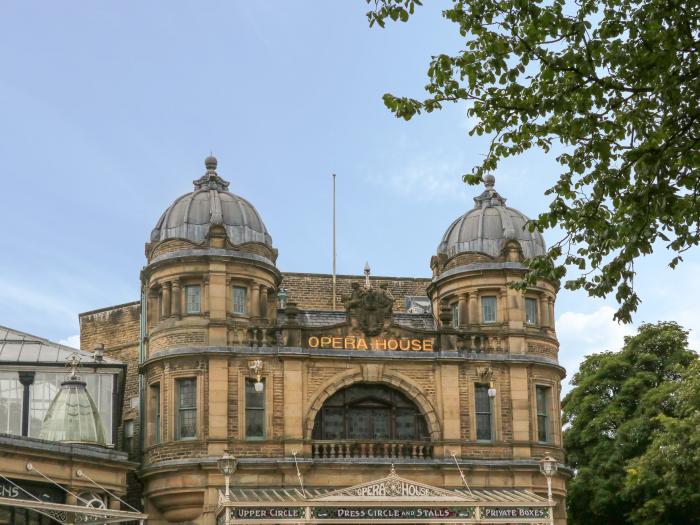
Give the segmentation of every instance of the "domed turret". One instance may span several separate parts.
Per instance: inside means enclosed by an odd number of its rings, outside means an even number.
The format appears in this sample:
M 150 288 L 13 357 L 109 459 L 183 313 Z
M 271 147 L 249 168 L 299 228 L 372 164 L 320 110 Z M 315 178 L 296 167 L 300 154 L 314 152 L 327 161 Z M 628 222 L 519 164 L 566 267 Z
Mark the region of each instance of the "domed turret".
M 210 156 L 205 159 L 206 173 L 200 178 L 194 181 L 194 191 L 178 198 L 161 216 L 151 234 L 151 243 L 172 239 L 185 239 L 198 244 L 205 241 L 211 226 L 218 225 L 224 228 L 230 242 L 235 245 L 252 242 L 263 243 L 272 249 L 272 240 L 257 210 L 245 199 L 228 191 L 229 183 L 216 173 L 217 161 L 215 157 Z
M 530 232 L 525 225 L 530 220 L 521 211 L 505 206 L 506 200 L 494 188 L 496 178 L 492 175 L 488 175 L 484 177 L 485 189 L 480 195 L 474 198 L 475 207 L 454 221 L 447 229 L 438 247 L 438 254 L 443 254 L 449 258 L 461 253 L 474 252 L 482 253 L 495 258 L 501 256 L 506 243 L 511 240 L 518 241 L 525 259 L 546 254 L 544 240 L 539 232 Z
M 40 438 L 51 441 L 87 444 L 106 445 L 102 424 L 97 407 L 86 389 L 86 383 L 76 375 L 77 359 L 72 362 L 73 368 L 69 377 L 61 384 L 61 388 L 53 400 L 45 416 L 41 429 Z

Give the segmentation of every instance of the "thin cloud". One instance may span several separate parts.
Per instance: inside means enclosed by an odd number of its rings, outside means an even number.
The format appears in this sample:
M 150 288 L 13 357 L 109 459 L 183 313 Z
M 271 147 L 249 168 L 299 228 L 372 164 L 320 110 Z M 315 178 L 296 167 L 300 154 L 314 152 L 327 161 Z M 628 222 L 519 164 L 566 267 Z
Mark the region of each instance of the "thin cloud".
M 59 343 L 60 344 L 71 347 L 76 349 L 80 349 L 80 336 L 81 335 L 77 334 L 76 335 L 72 335 L 58 341 Z
M 590 313 L 581 313 L 569 311 L 562 313 L 556 321 L 557 334 L 560 345 L 559 358 L 560 362 L 567 370 L 567 380 L 563 386 L 564 393 L 570 389 L 569 382 L 578 369 L 585 356 L 608 350 L 615 351 L 619 350 L 623 345 L 625 336 L 634 334 L 636 330 L 633 326 L 621 324 L 612 320 L 616 309 L 606 305 Z
M 411 163 L 389 174 L 368 174 L 366 178 L 367 182 L 399 196 L 416 201 L 428 201 L 465 200 L 467 196 L 466 186 L 462 179 L 462 175 L 465 170 L 465 165 L 462 161 L 420 158 L 412 160 Z

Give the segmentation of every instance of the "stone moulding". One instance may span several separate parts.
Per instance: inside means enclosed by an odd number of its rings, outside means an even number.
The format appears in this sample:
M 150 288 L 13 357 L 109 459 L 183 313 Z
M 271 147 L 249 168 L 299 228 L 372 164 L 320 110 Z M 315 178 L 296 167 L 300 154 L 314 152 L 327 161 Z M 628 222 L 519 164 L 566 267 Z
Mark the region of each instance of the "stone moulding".
M 144 367 L 156 362 L 175 357 L 195 355 L 219 355 L 223 354 L 235 356 L 263 355 L 285 357 L 358 359 L 363 361 L 390 360 L 416 361 L 461 362 L 469 361 L 478 362 L 497 362 L 531 364 L 547 366 L 555 368 L 565 377 L 565 370 L 556 360 L 544 356 L 521 354 L 504 354 L 469 353 L 454 351 L 420 352 L 414 351 L 366 351 L 348 350 L 314 349 L 299 347 L 266 347 L 232 346 L 220 347 L 205 346 L 201 347 L 184 347 L 162 350 L 147 358 L 141 366 Z

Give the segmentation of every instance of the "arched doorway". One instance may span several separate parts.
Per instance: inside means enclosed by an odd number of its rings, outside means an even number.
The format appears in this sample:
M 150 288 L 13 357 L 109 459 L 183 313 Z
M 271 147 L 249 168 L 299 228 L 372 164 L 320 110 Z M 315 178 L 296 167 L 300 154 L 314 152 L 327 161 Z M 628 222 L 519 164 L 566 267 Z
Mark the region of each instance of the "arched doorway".
M 424 457 L 431 454 L 432 447 L 428 446 L 430 436 L 425 418 L 416 404 L 400 391 L 381 384 L 371 383 L 358 383 L 339 390 L 327 399 L 316 415 L 312 436 L 314 441 L 318 445 L 314 451 L 317 457 Z

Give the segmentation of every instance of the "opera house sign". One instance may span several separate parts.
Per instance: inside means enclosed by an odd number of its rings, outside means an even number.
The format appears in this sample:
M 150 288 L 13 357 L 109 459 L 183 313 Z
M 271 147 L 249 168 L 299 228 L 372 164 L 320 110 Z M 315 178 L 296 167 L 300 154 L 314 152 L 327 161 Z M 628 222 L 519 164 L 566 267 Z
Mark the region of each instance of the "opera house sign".
M 217 525 L 292 523 L 346 523 L 350 524 L 391 523 L 410 520 L 422 523 L 448 523 L 483 524 L 512 523 L 516 519 L 518 524 L 551 524 L 552 510 L 554 503 L 531 492 L 515 490 L 447 490 L 406 479 L 397 475 L 392 467 L 391 474 L 381 479 L 347 488 L 331 491 L 296 489 L 235 489 L 228 498 L 220 492 Z

